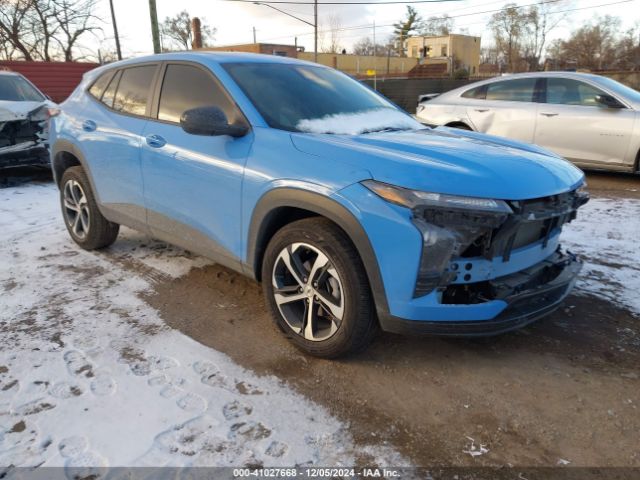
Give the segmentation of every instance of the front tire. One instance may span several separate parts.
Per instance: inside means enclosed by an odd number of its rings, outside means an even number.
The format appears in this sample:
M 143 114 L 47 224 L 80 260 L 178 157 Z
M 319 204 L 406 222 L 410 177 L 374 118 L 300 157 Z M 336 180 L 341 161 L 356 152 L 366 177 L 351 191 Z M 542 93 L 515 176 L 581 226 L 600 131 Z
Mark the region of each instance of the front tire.
M 291 341 L 301 350 L 317 357 L 334 358 L 362 350 L 369 344 L 377 330 L 377 321 L 374 311 L 368 280 L 358 253 L 345 233 L 337 226 L 325 218 L 316 217 L 293 222 L 279 230 L 270 241 L 263 260 L 262 279 L 264 293 L 275 322 Z
M 62 212 L 66 227 L 73 240 L 82 248 L 88 250 L 100 249 L 111 245 L 116 239 L 119 232 L 119 225 L 106 219 L 99 210 L 89 181 L 82 167 L 76 166 L 67 169 L 61 178 L 60 199 Z

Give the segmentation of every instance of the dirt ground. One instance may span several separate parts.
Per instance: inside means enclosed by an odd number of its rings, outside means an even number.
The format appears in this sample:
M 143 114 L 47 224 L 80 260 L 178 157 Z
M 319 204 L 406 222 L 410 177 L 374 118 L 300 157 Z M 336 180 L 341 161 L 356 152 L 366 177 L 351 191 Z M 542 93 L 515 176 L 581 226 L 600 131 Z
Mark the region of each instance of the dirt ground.
M 630 313 L 594 297 L 570 296 L 561 310 L 525 330 L 493 338 L 478 340 L 405 337 L 382 333 L 367 352 L 342 361 L 324 361 L 300 355 L 274 327 L 263 302 L 259 285 L 217 265 L 194 270 L 180 279 L 157 283 L 156 292 L 146 300 L 161 311 L 168 324 L 205 344 L 228 354 L 241 365 L 263 374 L 276 376 L 350 423 L 357 438 L 375 437 L 394 445 L 419 465 L 499 465 L 554 466 L 568 458 L 572 465 L 593 466 L 640 466 L 640 347 L 637 336 L 621 336 L 619 331 L 637 331 L 640 321 Z M 589 175 L 589 186 L 594 196 L 614 196 L 640 198 L 640 177 L 597 173 Z M 489 448 L 489 454 L 475 458 L 464 452 L 472 445 L 470 439 Z
M 469 466 L 554 466 L 568 462 L 573 466 L 640 466 L 640 366 L 639 317 L 596 297 L 571 295 L 556 313 L 524 330 L 488 339 L 475 340 L 410 337 L 381 333 L 367 352 L 341 361 L 326 361 L 304 356 L 291 346 L 272 323 L 263 301 L 260 285 L 230 271 L 216 265 L 195 269 L 179 279 L 154 278 L 155 291 L 144 299 L 159 311 L 167 324 L 200 342 L 226 354 L 243 366 L 261 374 L 275 376 L 349 423 L 356 439 L 370 444 L 373 438 L 391 444 L 418 465 Z M 640 177 L 596 173 L 587 175 L 593 196 L 640 198 Z M 476 457 L 464 452 L 483 444 L 489 452 Z M 34 174 L 28 181 L 47 181 L 46 174 Z

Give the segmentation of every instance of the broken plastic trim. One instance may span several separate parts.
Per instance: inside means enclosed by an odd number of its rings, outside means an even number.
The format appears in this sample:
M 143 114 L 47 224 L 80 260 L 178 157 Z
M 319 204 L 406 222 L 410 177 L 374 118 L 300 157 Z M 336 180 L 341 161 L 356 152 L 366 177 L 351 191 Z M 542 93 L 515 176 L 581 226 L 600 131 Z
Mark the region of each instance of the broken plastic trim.
M 501 255 L 503 262 L 508 262 L 513 249 L 542 240 L 542 248 L 546 248 L 552 233 L 575 218 L 577 209 L 589 200 L 588 194 L 582 187 L 570 192 L 531 200 L 510 202 L 510 213 L 434 208 L 430 206 L 421 205 L 412 209 L 413 215 L 412 220 L 423 236 L 423 246 L 419 269 L 414 292 L 414 297 L 427 295 L 437 288 L 449 285 L 455 278 L 457 272 L 448 270 L 449 262 L 456 257 L 473 258 L 481 256 L 490 259 Z
M 428 207 L 419 207 L 413 210 L 413 216 L 412 220 L 422 235 L 423 241 L 419 270 L 414 291 L 414 297 L 423 296 L 433 291 L 436 287 L 447 285 L 453 281 L 456 276 L 457 272 L 446 270 L 452 258 L 460 256 L 475 240 L 484 235 L 490 235 L 493 230 L 499 228 L 507 219 L 508 213 L 472 212 L 462 212 L 454 210 L 438 210 Z
M 20 118 L 20 113 L 15 114 L 14 118 L 4 121 L 0 121 L 0 166 L 11 166 L 15 164 L 28 164 L 30 160 L 38 164 L 43 163 L 42 149 L 47 149 L 48 133 L 48 121 L 50 117 L 55 115 L 60 111 L 46 102 L 26 114 L 24 118 Z

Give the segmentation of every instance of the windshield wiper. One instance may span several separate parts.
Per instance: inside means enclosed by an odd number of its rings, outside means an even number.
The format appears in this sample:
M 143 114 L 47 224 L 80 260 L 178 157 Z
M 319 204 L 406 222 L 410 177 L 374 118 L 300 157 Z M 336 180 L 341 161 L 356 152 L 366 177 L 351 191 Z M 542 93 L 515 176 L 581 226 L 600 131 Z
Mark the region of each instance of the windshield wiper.
M 396 127 L 382 127 L 384 128 L 376 129 L 372 129 L 364 130 L 361 134 L 379 133 L 384 132 L 391 132 L 404 131 L 413 130 L 412 128 L 408 128 L 406 127 L 402 128 Z

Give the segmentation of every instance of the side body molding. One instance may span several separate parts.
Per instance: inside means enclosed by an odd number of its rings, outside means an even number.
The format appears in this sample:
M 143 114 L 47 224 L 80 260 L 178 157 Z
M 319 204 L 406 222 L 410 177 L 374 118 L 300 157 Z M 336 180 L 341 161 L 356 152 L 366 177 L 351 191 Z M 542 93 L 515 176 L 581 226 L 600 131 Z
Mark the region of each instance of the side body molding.
M 379 317 L 388 315 L 389 309 L 376 255 L 365 231 L 353 213 L 337 201 L 324 195 L 300 189 L 287 187 L 281 187 L 269 191 L 261 197 L 254 208 L 249 227 L 247 243 L 247 259 L 245 264 L 246 274 L 258 280 L 262 278 L 261 266 L 264 253 L 271 233 L 270 226 L 276 219 L 282 209 L 291 208 L 301 209 L 327 218 L 339 226 L 349 237 L 359 253 L 367 274 Z

